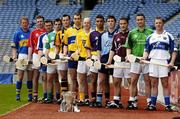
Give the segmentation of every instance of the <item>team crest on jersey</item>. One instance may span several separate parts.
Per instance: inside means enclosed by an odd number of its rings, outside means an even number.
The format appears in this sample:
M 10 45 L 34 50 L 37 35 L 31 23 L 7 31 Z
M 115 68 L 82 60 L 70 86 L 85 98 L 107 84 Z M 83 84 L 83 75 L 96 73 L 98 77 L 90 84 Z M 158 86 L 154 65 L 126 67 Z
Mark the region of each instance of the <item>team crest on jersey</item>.
M 164 36 L 163 39 L 166 40 L 167 40 L 167 37 Z
M 39 37 L 39 35 L 40 34 L 36 33 L 36 37 Z
M 24 38 L 24 35 L 23 34 L 19 37 Z
M 118 38 L 117 41 L 120 41 L 120 38 Z
M 96 35 L 95 40 L 98 40 L 98 37 Z

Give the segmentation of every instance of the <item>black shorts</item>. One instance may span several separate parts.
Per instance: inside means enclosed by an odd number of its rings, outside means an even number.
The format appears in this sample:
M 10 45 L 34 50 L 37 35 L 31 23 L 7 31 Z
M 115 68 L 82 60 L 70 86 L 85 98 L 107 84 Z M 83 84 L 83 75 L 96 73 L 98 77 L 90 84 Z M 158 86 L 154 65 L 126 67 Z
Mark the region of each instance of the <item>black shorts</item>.
M 103 66 L 102 64 L 101 69 L 99 69 L 99 72 L 102 73 L 109 75 L 113 75 L 113 69 L 109 69 L 105 68 L 104 64 Z M 109 54 L 101 56 L 100 62 L 103 63 L 107 63 L 109 56 Z M 112 64 L 113 64 L 113 63 L 112 62 Z

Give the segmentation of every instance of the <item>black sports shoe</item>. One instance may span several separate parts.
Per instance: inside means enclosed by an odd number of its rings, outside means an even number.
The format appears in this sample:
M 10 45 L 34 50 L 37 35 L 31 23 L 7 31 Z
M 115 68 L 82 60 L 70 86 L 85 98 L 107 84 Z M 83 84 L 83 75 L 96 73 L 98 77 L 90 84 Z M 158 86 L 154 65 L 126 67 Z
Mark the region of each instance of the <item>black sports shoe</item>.
M 156 106 L 152 105 L 149 105 L 146 109 L 146 110 L 151 111 L 156 111 Z
M 38 101 L 38 97 L 36 96 L 34 97 L 33 97 L 32 101 L 33 103 L 37 103 Z
M 106 108 L 111 108 L 112 109 L 119 108 L 119 104 L 117 104 L 113 101 L 112 101 L 108 104 L 107 104 Z
M 173 111 L 170 105 L 169 105 L 165 107 L 165 110 L 168 112 L 172 112 Z
M 131 110 L 136 109 L 137 109 L 137 102 L 135 101 L 128 101 L 128 104 L 127 109 Z
M 89 107 L 97 107 L 96 101 L 91 101 L 93 102 L 89 102 Z
M 90 102 L 89 99 L 85 99 L 84 101 L 84 105 L 87 106 L 89 106 Z

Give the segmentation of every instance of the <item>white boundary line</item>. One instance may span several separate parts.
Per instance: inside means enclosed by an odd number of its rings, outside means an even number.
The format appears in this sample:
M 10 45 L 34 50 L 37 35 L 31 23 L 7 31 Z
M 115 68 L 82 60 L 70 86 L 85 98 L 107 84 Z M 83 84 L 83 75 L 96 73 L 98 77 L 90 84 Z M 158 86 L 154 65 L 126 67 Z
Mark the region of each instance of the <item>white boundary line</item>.
M 5 116 L 12 112 L 16 111 L 24 107 L 29 105 L 30 104 L 32 103 L 30 102 L 29 102 L 25 104 L 20 106 L 20 107 L 15 108 L 1 115 L 0 114 L 0 118 Z

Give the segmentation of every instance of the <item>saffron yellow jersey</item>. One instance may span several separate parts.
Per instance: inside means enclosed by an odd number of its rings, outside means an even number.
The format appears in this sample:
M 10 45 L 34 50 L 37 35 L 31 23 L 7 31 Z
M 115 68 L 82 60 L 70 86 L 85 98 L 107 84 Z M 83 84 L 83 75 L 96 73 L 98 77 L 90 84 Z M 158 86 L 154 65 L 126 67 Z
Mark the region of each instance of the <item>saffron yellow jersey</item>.
M 75 42 L 76 46 L 76 50 L 78 50 L 80 57 L 85 58 L 87 57 L 87 53 L 86 46 L 87 40 L 89 40 L 90 31 L 89 33 L 87 33 L 83 30 L 77 34 Z
M 63 38 L 64 44 L 65 45 L 69 46 L 68 47 L 68 52 L 70 52 L 73 51 L 71 52 L 76 51 L 76 45 L 75 47 L 76 44 L 75 43 L 76 35 L 83 30 L 81 29 L 83 28 L 77 29 L 74 27 L 70 27 L 72 28 L 68 28 L 64 35 L 64 40 Z

